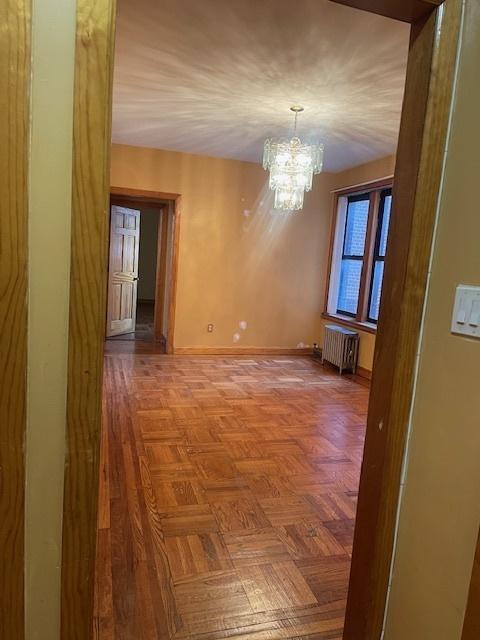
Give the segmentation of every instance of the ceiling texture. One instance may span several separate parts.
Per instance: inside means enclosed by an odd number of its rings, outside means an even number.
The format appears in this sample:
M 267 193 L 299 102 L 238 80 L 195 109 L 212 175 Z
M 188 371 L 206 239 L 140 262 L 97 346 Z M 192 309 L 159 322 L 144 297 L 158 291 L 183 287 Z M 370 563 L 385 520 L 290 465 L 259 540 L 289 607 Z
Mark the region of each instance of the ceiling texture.
M 299 117 L 299 137 L 325 143 L 325 171 L 338 171 L 394 153 L 396 149 L 408 51 L 409 25 L 322 0 L 119 0 L 114 81 L 113 142 L 260 162 L 265 137 L 291 135 L 293 119 L 288 107 L 301 104 L 306 110 Z

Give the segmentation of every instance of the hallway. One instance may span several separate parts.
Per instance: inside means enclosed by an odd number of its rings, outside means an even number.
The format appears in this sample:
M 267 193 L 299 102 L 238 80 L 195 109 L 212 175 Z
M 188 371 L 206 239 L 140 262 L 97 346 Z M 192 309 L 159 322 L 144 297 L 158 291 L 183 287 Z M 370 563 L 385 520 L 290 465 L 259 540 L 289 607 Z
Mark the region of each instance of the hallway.
M 106 356 L 95 615 L 96 640 L 244 639 L 249 640 L 340 639 L 342 629 L 369 389 L 320 366 L 319 362 L 306 357 L 193 357 L 113 353 Z

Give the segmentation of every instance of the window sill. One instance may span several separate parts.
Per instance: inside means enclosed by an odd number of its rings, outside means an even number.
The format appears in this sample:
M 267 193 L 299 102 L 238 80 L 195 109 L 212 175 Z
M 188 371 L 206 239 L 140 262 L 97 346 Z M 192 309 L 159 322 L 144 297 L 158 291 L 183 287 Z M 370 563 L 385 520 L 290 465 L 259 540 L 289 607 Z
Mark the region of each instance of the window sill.
M 352 318 L 347 317 L 336 314 L 332 314 L 325 312 L 322 313 L 322 318 L 334 321 L 342 325 L 362 331 L 367 333 L 376 334 L 378 328 L 374 324 L 366 322 L 360 322 Z

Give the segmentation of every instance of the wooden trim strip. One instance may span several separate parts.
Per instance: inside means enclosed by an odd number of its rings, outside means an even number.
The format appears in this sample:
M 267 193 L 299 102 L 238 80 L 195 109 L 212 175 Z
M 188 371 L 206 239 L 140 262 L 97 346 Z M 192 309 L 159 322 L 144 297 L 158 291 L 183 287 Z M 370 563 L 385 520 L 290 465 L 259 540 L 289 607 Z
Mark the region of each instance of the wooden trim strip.
M 342 375 L 347 376 L 353 379 L 355 379 L 359 377 L 366 381 L 370 382 L 372 375 L 372 371 L 365 368 L 357 365 L 355 374 L 348 372 L 343 373 Z M 338 367 L 329 363 L 326 361 L 322 366 L 330 368 L 333 370 L 338 372 Z M 370 386 L 370 384 L 367 385 Z
M 175 193 L 154 191 L 122 187 L 110 186 L 110 192 L 112 196 L 118 196 L 126 198 L 133 198 L 136 202 L 148 201 L 152 201 L 156 202 L 164 200 L 176 200 L 180 194 Z
M 413 24 L 429 15 L 435 8 L 441 4 L 445 0 L 330 0 L 334 2 L 381 15 L 387 17 Z
M 436 24 L 441 15 L 438 9 L 426 21 L 413 25 L 395 178 L 390 237 L 377 335 L 364 457 L 362 468 L 344 636 L 344 640 L 377 640 L 381 636 L 396 524 L 401 474 L 413 388 L 414 373 L 426 287 L 451 103 L 461 16 L 461 0 L 447 0 L 441 24 Z
M 336 189 L 331 192 L 339 197 L 343 196 L 360 194 L 365 192 L 379 190 L 393 186 L 394 175 L 383 177 L 376 180 L 358 184 L 342 188 Z
M 314 349 L 310 348 L 294 348 L 272 347 L 207 347 L 202 346 L 198 347 L 175 347 L 173 351 L 174 355 L 311 355 Z
M 336 315 L 330 314 L 326 312 L 322 314 L 322 318 L 326 319 L 341 325 L 349 327 L 355 330 L 365 332 L 365 333 L 376 334 L 377 330 L 376 327 L 368 325 L 365 323 L 360 322 L 353 318 L 351 319 Z
M 164 328 L 163 323 L 165 303 L 167 264 L 168 228 L 169 217 L 170 213 L 166 205 L 160 211 L 160 217 L 157 242 L 157 254 L 156 277 L 155 295 L 154 318 L 154 337 L 158 341 L 164 338 Z
M 367 369 L 363 367 L 357 366 L 356 370 L 356 374 L 359 376 L 368 380 L 371 380 L 372 376 L 372 371 Z
M 462 640 L 478 640 L 480 637 L 480 576 L 480 533 L 479 533 L 473 567 L 466 611 L 464 621 Z
M 331 215 L 329 239 L 329 246 L 326 264 L 326 278 L 324 294 L 324 303 L 322 317 L 328 317 L 328 304 L 331 280 L 331 276 L 333 260 L 333 256 L 337 226 L 339 202 L 339 196 L 333 194 L 332 202 L 333 208 Z
M 111 97 L 113 60 L 115 0 L 77 0 L 74 104 L 74 120 L 71 281 L 69 336 L 66 447 L 62 563 L 61 640 L 88 640 L 92 634 L 95 549 L 97 514 L 103 349 L 105 325 L 108 224 L 109 216 L 109 172 Z
M 168 321 L 166 341 L 166 353 L 170 354 L 174 353 L 174 340 L 175 332 L 176 310 L 179 256 L 180 244 L 180 236 L 181 214 L 182 199 L 179 195 L 174 203 L 174 218 L 173 222 L 174 226 L 173 231 L 171 265 L 170 277 L 168 285 L 169 292 L 168 309 Z
M 370 197 L 367 228 L 366 235 L 362 271 L 360 281 L 360 289 L 358 299 L 357 317 L 356 318 L 357 322 L 361 323 L 364 319 L 368 318 L 368 308 L 370 293 L 372 272 L 374 268 L 373 261 L 375 241 L 376 240 L 380 201 L 380 191 L 376 190 L 370 193 Z
M 22 640 L 24 636 L 24 534 L 25 468 L 24 445 L 26 425 L 27 319 L 28 199 L 31 27 L 31 0 L 7 0 L 0 5 L 0 91 L 2 110 L 0 121 L 0 227 L 1 242 L 0 255 L 0 540 L 0 637 L 11 640 Z

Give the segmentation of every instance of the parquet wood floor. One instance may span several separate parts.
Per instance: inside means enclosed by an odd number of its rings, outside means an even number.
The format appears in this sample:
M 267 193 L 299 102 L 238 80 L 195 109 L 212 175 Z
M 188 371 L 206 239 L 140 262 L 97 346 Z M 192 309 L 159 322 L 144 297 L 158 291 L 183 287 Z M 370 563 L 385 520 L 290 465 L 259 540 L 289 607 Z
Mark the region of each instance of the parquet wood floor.
M 341 639 L 346 598 L 357 493 L 367 411 L 368 389 L 331 371 L 309 357 L 192 357 L 118 353 L 106 355 L 95 611 L 94 627 L 96 640 L 328 640 Z

